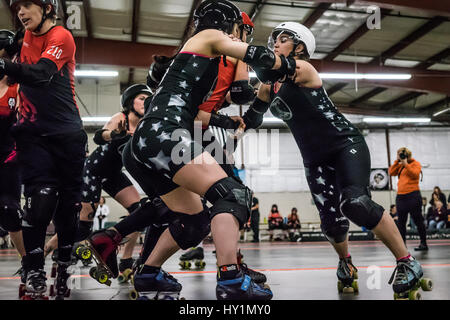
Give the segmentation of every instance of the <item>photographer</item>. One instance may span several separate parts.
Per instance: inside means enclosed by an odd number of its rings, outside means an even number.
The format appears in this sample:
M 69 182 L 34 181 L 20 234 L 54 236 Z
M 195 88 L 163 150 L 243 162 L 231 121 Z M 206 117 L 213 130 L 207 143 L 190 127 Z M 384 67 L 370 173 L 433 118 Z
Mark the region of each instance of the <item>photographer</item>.
M 419 187 L 419 181 L 421 170 L 421 164 L 413 158 L 410 150 L 402 146 L 397 152 L 397 159 L 389 169 L 389 176 L 398 176 L 398 187 L 396 201 L 398 220 L 397 224 L 400 232 L 405 242 L 406 242 L 406 225 L 409 212 L 413 220 L 417 227 L 421 242 L 419 246 L 414 249 L 417 251 L 425 251 L 429 249 L 426 243 L 426 231 L 423 216 L 421 212 L 422 203 L 422 199 Z

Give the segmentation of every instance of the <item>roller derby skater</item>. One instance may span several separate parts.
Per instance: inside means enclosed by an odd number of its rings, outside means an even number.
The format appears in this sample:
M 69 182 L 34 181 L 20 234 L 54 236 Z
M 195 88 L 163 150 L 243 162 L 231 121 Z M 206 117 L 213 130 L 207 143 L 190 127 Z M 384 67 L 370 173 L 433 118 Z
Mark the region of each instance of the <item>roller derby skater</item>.
M 202 270 L 205 268 L 206 264 L 203 259 L 204 259 L 204 251 L 202 247 L 195 247 L 197 248 L 192 248 L 187 252 L 181 256 L 180 257 L 180 262 L 179 264 L 181 268 L 181 270 L 190 270 L 193 264 L 197 270 Z
M 417 260 L 410 255 L 409 256 L 397 260 L 397 265 L 389 281 L 393 288 L 394 294 L 394 300 L 420 300 L 421 298 L 420 288 L 424 291 L 431 291 L 433 287 L 432 279 L 423 278 L 423 271 L 421 266 Z
M 293 75 L 286 77 L 280 81 L 273 72 L 255 70 L 258 77 L 263 84 L 259 89 L 257 98 L 243 118 L 247 128 L 258 128 L 262 122 L 262 115 L 270 108 L 272 113 L 288 125 L 299 147 L 304 163 L 306 176 L 312 196 L 320 214 L 322 231 L 332 245 L 341 259 L 348 257 L 348 239 L 349 219 L 357 225 L 372 231 L 388 248 L 397 260 L 409 254 L 397 227 L 387 211 L 371 199 L 369 188 L 370 154 L 363 136 L 336 108 L 324 89 L 320 76 L 308 60 L 315 50 L 315 39 L 310 30 L 301 24 L 293 22 L 284 22 L 275 28 L 269 38 L 269 46 L 277 56 L 293 57 L 296 69 Z M 322 142 L 327 141 L 326 149 Z
M 340 258 L 337 270 L 338 283 L 337 285 L 339 293 L 353 293 L 357 294 L 359 292 L 358 283 L 356 280 L 358 277 L 357 268 L 353 265 L 352 260 L 349 254 L 347 258 Z
M 71 291 L 68 287 L 67 282 L 71 275 L 68 273 L 68 269 L 71 264 L 69 263 L 58 262 L 54 263 L 51 272 L 51 278 L 55 280 L 51 285 L 49 291 L 49 296 L 55 298 L 55 300 L 64 300 L 64 298 L 69 298 Z

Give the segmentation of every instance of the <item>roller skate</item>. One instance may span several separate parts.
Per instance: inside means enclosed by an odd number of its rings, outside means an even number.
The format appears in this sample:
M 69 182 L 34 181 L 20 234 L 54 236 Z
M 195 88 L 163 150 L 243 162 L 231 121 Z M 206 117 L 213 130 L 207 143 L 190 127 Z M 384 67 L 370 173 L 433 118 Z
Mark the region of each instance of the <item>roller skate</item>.
M 119 271 L 120 273 L 117 279 L 119 283 L 120 284 L 127 283 L 131 278 L 133 274 L 133 266 L 134 262 L 133 258 L 128 258 L 130 259 L 121 259 L 119 265 Z
M 235 279 L 223 280 L 218 280 L 216 288 L 216 296 L 218 300 L 271 300 L 273 296 L 272 292 L 267 284 L 263 286 L 256 283 L 247 275 L 240 271 Z
M 148 273 L 144 271 L 145 266 L 143 265 L 134 277 L 134 285 L 135 291 L 130 292 L 130 298 L 133 300 L 180 300 L 180 294 L 182 286 L 175 278 L 160 268 L 158 272 Z
M 420 287 L 424 291 L 431 291 L 433 286 L 431 279 L 423 278 L 423 272 L 420 263 L 415 258 L 411 257 L 397 261 L 397 265 L 389 281 L 389 285 L 393 283 L 394 300 L 420 300 L 421 298 Z
M 356 294 L 359 293 L 358 282 L 355 280 L 358 279 L 357 268 L 353 265 L 352 260 L 350 255 L 346 258 L 340 259 L 337 270 L 338 281 L 337 285 L 339 293 L 352 293 Z
M 113 230 L 102 230 L 94 233 L 87 239 L 89 248 L 93 254 L 93 258 L 97 266 L 90 269 L 89 275 L 101 284 L 109 286 L 111 285 L 111 278 L 117 278 L 119 274 L 117 259 L 117 252 L 122 239 L 119 233 Z
M 50 297 L 55 297 L 55 300 L 64 300 L 64 298 L 70 297 L 71 290 L 67 287 L 67 280 L 69 279 L 70 275 L 67 270 L 71 263 L 65 263 L 59 262 L 53 264 L 51 272 L 51 278 L 54 279 L 54 283 L 50 287 L 49 293 Z
M 77 259 L 81 261 L 84 267 L 85 267 L 89 266 L 92 262 L 92 252 L 88 246 L 82 244 L 78 244 L 78 245 L 74 247 L 74 250 L 73 254 Z
M 243 272 L 243 273 L 247 275 L 256 283 L 262 285 L 267 282 L 267 279 L 265 275 L 252 269 L 248 268 L 247 264 L 243 262 L 243 256 L 239 249 L 237 256 L 237 263 Z
M 203 248 L 199 247 L 196 248 L 193 248 L 189 251 L 184 254 L 180 257 L 180 262 L 179 264 L 182 270 L 190 270 L 192 265 L 191 260 L 194 264 L 197 270 L 203 270 L 207 264 L 203 261 L 204 257 L 204 252 Z
M 46 282 L 46 274 L 44 270 L 31 270 L 27 273 L 27 277 L 23 295 L 20 300 L 49 300 L 48 296 L 44 295 L 47 289 Z

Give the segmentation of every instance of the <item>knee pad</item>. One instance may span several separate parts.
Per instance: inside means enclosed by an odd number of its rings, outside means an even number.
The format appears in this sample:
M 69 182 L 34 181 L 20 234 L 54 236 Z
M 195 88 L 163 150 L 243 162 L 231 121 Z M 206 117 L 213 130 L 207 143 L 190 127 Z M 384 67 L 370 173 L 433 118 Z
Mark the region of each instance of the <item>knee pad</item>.
M 335 244 L 344 242 L 347 238 L 347 236 L 349 228 L 349 222 L 346 218 L 342 217 L 337 219 L 336 223 L 330 226 L 322 224 L 321 227 L 323 233 L 329 242 Z
M 21 230 L 22 213 L 19 206 L 18 205 L 12 206 L 7 205 L 5 204 L 1 204 L 0 207 L 0 227 L 9 232 L 17 232 Z
M 131 205 L 131 206 L 127 208 L 127 211 L 130 213 L 128 214 L 132 214 L 135 210 L 139 208 L 141 203 L 139 202 L 137 202 Z
M 155 225 L 161 225 L 166 224 L 173 221 L 176 217 L 174 213 L 168 208 L 161 198 L 156 197 L 151 200 L 147 198 L 142 199 L 140 203 L 139 210 L 135 210 L 132 214 L 138 214 L 140 213 L 151 214 L 151 221 L 148 225 L 152 224 Z
M 176 220 L 169 225 L 169 230 L 172 236 L 180 248 L 184 250 L 197 246 L 210 232 L 210 223 L 209 210 L 205 210 L 200 213 L 195 215 L 189 215 L 183 214 Z
M 238 181 L 233 177 L 227 177 L 217 182 L 206 192 L 205 197 L 213 205 L 210 209 L 210 213 L 211 219 L 218 214 L 225 213 L 230 213 L 238 220 L 240 229 L 242 229 L 244 224 L 247 222 L 250 215 L 252 202 L 252 195 L 251 190 Z
M 355 186 L 345 187 L 342 192 L 341 197 L 340 209 L 342 214 L 357 225 L 361 227 L 364 227 L 370 230 L 376 227 L 381 219 L 384 212 L 384 208 L 373 201 L 370 196 L 370 190 Z
M 93 222 L 91 221 L 79 221 L 77 232 L 75 238 L 75 242 L 80 242 L 87 239 L 90 234 L 92 233 L 93 229 Z
M 59 194 L 56 187 L 41 187 L 35 189 L 31 196 L 26 196 L 26 204 L 24 210 L 23 222 L 23 226 L 47 227 L 54 215 L 59 201 Z

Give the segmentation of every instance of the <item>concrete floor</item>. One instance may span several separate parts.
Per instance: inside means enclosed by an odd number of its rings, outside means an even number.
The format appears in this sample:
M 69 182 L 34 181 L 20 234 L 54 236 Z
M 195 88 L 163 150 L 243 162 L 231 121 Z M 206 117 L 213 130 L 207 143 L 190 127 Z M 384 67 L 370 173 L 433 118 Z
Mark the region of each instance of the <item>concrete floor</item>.
M 274 300 L 392 300 L 393 295 L 391 287 L 388 282 L 394 268 L 394 259 L 380 241 L 369 241 L 359 242 L 349 242 L 354 264 L 359 268 L 359 294 L 338 294 L 336 284 L 337 280 L 336 275 L 337 258 L 329 244 L 325 242 L 293 243 L 288 242 L 260 243 L 241 243 L 240 245 L 244 258 L 249 267 L 263 271 L 267 276 L 269 284 L 274 294 Z M 422 300 L 450 300 L 450 240 L 429 240 L 429 252 L 414 254 L 413 247 L 417 245 L 417 241 L 408 241 L 408 248 L 422 264 L 425 277 L 433 279 L 434 291 L 422 293 Z M 189 300 L 215 300 L 215 291 L 216 277 L 214 249 L 213 245 L 205 245 L 205 270 L 200 272 L 188 271 L 180 271 L 178 265 L 179 253 L 168 261 L 164 269 L 174 275 L 183 286 L 182 296 Z M 110 287 L 102 286 L 88 276 L 89 269 L 79 264 L 72 267 L 73 275 L 71 279 L 73 289 L 70 299 L 75 300 L 128 300 L 129 285 L 119 285 L 115 279 Z M 0 300 L 17 300 L 19 279 L 11 275 L 20 267 L 17 253 L 13 250 L 0 250 Z M 51 261 L 47 260 L 46 270 L 50 271 Z

